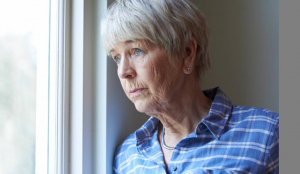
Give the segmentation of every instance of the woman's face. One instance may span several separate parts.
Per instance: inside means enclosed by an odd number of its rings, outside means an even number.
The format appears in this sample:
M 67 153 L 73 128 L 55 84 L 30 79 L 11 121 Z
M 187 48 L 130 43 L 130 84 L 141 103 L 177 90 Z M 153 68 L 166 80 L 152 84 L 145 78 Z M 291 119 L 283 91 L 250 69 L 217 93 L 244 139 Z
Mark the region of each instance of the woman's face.
M 118 44 L 115 48 L 111 50 L 111 54 L 118 67 L 118 76 L 122 86 L 127 96 L 135 105 L 136 109 L 140 112 L 151 113 L 159 111 L 168 105 L 166 104 L 175 99 L 175 95 L 180 90 L 183 85 L 184 77 L 182 59 L 174 58 L 170 58 L 166 52 L 158 47 L 158 46 L 146 44 L 146 42 L 140 41 L 126 41 Z

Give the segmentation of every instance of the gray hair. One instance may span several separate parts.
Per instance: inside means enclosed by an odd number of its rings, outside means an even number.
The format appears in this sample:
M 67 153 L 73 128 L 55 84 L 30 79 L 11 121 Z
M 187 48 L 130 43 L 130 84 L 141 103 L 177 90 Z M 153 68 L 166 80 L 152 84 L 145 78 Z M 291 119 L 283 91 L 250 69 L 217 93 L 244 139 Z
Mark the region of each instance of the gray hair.
M 145 40 L 165 50 L 169 55 L 174 56 L 184 52 L 186 47 L 194 37 L 197 42 L 197 47 L 195 64 L 195 68 L 198 73 L 199 80 L 210 67 L 209 52 L 209 33 L 205 17 L 197 7 L 188 0 L 116 0 L 109 8 L 105 17 L 101 22 L 101 35 L 106 52 L 109 54 L 110 50 L 116 46 L 120 42 L 131 40 Z

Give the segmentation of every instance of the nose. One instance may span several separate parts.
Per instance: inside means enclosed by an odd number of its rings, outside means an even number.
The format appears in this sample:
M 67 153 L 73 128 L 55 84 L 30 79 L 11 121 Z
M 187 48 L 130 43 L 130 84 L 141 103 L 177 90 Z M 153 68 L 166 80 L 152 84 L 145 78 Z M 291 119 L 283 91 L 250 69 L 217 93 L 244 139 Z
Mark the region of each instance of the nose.
M 136 72 L 133 64 L 129 59 L 125 57 L 126 58 L 121 59 L 121 61 L 118 67 L 118 75 L 120 79 L 125 79 L 134 78 L 136 76 Z

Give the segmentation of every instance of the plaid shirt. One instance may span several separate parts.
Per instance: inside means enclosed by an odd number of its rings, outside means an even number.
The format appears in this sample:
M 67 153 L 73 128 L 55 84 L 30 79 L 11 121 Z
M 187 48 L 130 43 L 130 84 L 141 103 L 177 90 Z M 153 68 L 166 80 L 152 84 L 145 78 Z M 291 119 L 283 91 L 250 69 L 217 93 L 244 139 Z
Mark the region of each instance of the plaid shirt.
M 175 174 L 190 173 L 188 174 L 217 173 L 251 173 L 255 174 L 270 173 L 279 173 L 279 118 L 277 113 L 265 109 L 249 107 L 244 107 L 232 105 L 229 99 L 220 88 L 215 88 L 209 90 L 203 91 L 206 96 L 210 98 L 213 102 L 208 115 L 200 121 L 194 132 L 193 132 L 179 142 L 174 149 L 171 160 L 167 168 L 164 163 L 162 151 L 158 139 L 158 127 L 159 119 L 152 117 L 139 129 L 134 133 L 127 137 L 125 141 L 119 146 L 116 152 L 114 162 L 114 173 L 158 174 L 166 173 Z

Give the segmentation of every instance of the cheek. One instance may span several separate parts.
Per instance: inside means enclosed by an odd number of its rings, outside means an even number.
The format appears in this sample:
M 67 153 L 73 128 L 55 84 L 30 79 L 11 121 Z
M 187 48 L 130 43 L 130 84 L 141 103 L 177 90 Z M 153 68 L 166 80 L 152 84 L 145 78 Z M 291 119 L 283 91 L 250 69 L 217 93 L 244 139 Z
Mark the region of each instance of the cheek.
M 152 67 L 149 74 L 151 75 L 150 77 L 152 78 L 151 83 L 152 81 L 151 86 L 152 84 L 154 94 L 158 96 L 158 97 L 162 97 L 163 94 L 164 96 L 166 92 L 170 89 L 171 83 L 170 78 L 167 73 L 166 68 L 163 64 L 156 64 L 156 66 L 152 66 Z
M 120 79 L 120 82 L 123 89 L 126 95 L 127 95 L 126 88 L 126 80 L 122 79 Z

